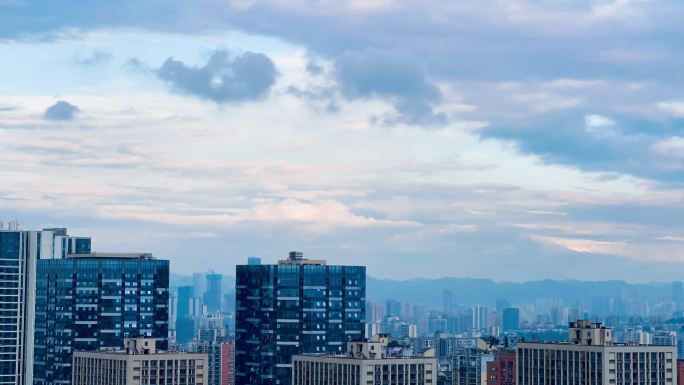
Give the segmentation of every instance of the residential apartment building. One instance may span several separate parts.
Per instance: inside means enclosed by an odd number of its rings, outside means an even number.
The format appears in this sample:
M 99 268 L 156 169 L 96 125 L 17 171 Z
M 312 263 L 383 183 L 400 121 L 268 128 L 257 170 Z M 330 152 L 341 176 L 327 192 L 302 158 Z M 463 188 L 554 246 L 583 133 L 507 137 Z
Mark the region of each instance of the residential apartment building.
M 92 351 L 123 348 L 124 338 L 141 336 L 157 339 L 156 347 L 163 350 L 168 349 L 168 315 L 169 261 L 154 259 L 150 253 L 92 253 L 88 254 L 70 254 L 62 259 L 39 259 L 37 265 L 34 358 L 34 385 L 71 385 L 72 353 L 78 351 Z
M 597 323 L 586 321 L 578 321 L 569 323 L 569 342 L 561 343 L 541 343 L 519 342 L 516 348 L 517 372 L 518 384 L 535 385 L 561 384 L 567 385 L 677 385 L 677 352 L 675 346 L 663 346 L 613 343 L 612 330 Z
M 277 265 L 260 265 L 256 264 L 238 265 L 236 269 L 236 318 L 235 381 L 237 385 L 289 385 L 291 379 L 292 355 L 305 353 L 328 353 L 341 354 L 345 352 L 347 342 L 364 338 L 366 267 L 358 266 L 341 266 L 327 265 L 326 261 L 304 259 L 301 253 L 292 252 L 287 260 L 280 261 Z
M 386 336 L 374 335 L 370 341 L 352 342 L 347 343 L 347 353 L 343 355 L 328 355 L 324 354 L 310 355 L 294 355 L 293 360 L 292 385 L 436 385 L 438 372 L 437 362 L 434 349 L 428 349 L 416 357 L 404 358 L 395 358 L 387 355 L 386 350 L 388 340 Z
M 121 350 L 112 349 L 103 351 L 80 351 L 73 354 L 73 366 L 72 385 L 208 385 L 208 378 L 206 369 L 208 359 L 206 354 L 196 353 L 184 353 L 168 352 L 156 349 L 156 339 L 140 338 L 125 339 L 124 344 L 125 348 Z

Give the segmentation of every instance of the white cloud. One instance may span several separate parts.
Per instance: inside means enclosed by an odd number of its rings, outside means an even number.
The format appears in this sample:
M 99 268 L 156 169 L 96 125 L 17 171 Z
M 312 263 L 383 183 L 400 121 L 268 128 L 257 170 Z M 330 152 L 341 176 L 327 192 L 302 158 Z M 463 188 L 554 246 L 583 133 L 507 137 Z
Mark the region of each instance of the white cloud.
M 665 101 L 657 103 L 656 107 L 665 112 L 671 116 L 679 118 L 684 118 L 684 101 L 676 101 Z
M 593 114 L 585 116 L 585 123 L 588 128 L 607 127 L 615 125 L 614 121 L 604 116 L 596 114 Z
M 659 141 L 652 146 L 652 150 L 656 153 L 667 156 L 675 157 L 679 158 L 684 157 L 684 138 L 680 137 L 673 137 L 663 140 Z

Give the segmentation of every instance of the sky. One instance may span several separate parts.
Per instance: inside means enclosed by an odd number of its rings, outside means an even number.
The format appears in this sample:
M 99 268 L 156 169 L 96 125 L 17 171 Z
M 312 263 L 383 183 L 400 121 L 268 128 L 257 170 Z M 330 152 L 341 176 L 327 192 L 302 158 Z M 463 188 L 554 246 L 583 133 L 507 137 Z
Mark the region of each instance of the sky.
M 27 229 L 64 225 L 74 235 L 93 236 L 96 251 L 144 251 L 172 260 L 172 271 L 181 274 L 211 269 L 228 275 L 250 255 L 272 263 L 294 249 L 334 263 L 367 265 L 369 275 L 384 278 L 466 276 L 508 281 L 561 279 L 665 281 L 684 278 L 684 33 L 684 7 L 677 0 L 484 0 L 480 1 L 364 0 L 122 0 L 117 2 L 0 0 L 0 219 L 17 219 Z

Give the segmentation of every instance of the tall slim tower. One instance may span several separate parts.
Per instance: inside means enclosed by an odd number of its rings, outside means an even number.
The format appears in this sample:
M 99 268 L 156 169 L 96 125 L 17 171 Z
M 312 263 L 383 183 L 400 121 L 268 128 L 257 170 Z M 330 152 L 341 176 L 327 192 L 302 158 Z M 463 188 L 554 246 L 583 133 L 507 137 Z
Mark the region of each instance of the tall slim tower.
M 206 291 L 204 294 L 204 304 L 206 305 L 209 312 L 217 312 L 221 310 L 221 301 L 222 275 L 212 272 L 206 273 L 206 285 L 207 283 Z
M 48 229 L 41 231 L 21 231 L 17 223 L 11 223 L 7 230 L 0 221 L 0 265 L 6 274 L 0 274 L 0 302 L 2 306 L 0 313 L 1 334 L 0 343 L 0 384 L 25 385 L 33 385 L 33 369 L 34 357 L 33 353 L 34 337 L 36 275 L 36 266 L 39 259 L 52 259 L 59 258 L 68 253 L 90 252 L 90 238 L 68 237 L 66 229 Z
M 274 265 L 237 265 L 236 270 L 236 324 L 235 385 L 289 385 L 291 381 L 292 355 L 306 353 L 345 353 L 347 342 L 363 338 L 365 315 L 365 295 L 366 271 L 364 266 L 341 266 L 327 265 L 326 261 L 304 259 L 301 253 L 291 252 L 289 258 Z

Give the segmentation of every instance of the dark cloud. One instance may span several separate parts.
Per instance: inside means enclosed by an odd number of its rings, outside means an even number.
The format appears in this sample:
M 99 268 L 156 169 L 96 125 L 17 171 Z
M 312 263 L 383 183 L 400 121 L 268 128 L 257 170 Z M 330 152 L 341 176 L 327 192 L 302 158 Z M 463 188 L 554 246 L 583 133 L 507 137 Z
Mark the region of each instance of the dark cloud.
M 0 104 L 0 112 L 6 112 L 13 111 L 15 108 L 13 106 L 5 104 Z
M 271 88 L 275 83 L 277 75 L 276 67 L 269 57 L 261 53 L 245 52 L 233 55 L 226 51 L 220 50 L 213 53 L 205 65 L 197 67 L 187 65 L 181 61 L 169 57 L 155 73 L 158 77 L 168 83 L 175 91 L 220 103 L 236 102 L 256 100 L 267 96 Z
M 311 74 L 316 76 L 324 73 L 324 68 L 318 63 L 314 61 L 310 60 L 309 60 L 306 65 L 306 71 Z
M 77 113 L 80 111 L 78 107 L 72 104 L 65 101 L 59 101 L 54 104 L 46 109 L 44 113 L 44 118 L 48 120 L 60 121 L 64 121 L 71 120 L 75 118 Z
M 684 136 L 684 121 L 669 121 L 653 122 L 648 120 L 631 118 L 593 127 L 587 125 L 587 117 L 573 112 L 550 114 L 519 125 L 507 125 L 503 121 L 481 130 L 482 137 L 503 139 L 512 142 L 521 153 L 538 155 L 545 163 L 571 165 L 587 171 L 618 172 L 645 178 L 679 183 L 684 182 L 684 166 L 681 162 L 682 158 L 673 157 L 656 151 L 657 143 L 675 136 Z
M 84 67 L 91 67 L 107 63 L 112 60 L 113 56 L 110 52 L 103 50 L 95 50 L 89 53 L 81 55 L 77 55 L 74 59 L 74 64 Z
M 353 52 L 344 54 L 335 61 L 336 76 L 342 95 L 349 99 L 354 99 L 374 97 L 385 98 L 392 101 L 400 117 L 387 123 L 391 122 L 425 125 L 445 124 L 448 118 L 443 114 L 435 113 L 432 108 L 441 102 L 441 95 L 439 90 L 427 77 L 421 66 L 420 62 L 410 55 L 395 51 L 382 51 L 371 50 L 362 52 Z

